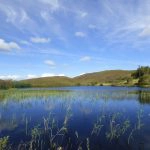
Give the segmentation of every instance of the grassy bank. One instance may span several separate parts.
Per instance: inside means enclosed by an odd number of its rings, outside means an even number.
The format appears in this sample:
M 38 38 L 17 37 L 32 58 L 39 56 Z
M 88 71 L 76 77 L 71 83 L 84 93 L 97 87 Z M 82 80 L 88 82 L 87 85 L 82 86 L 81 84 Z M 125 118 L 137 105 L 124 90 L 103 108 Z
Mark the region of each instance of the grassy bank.
M 26 90 L 14 89 L 10 89 L 8 90 L 0 90 L 0 101 L 5 100 L 9 100 L 11 97 L 11 99 L 20 100 L 27 98 L 31 98 L 36 97 L 34 98 L 41 97 L 46 97 L 44 98 L 51 96 L 56 96 L 61 93 L 63 97 L 63 94 L 67 92 L 68 91 L 60 91 L 62 92 L 55 90 L 44 90 L 46 89 L 42 90 L 38 89 L 34 90 L 28 90 L 24 89 Z

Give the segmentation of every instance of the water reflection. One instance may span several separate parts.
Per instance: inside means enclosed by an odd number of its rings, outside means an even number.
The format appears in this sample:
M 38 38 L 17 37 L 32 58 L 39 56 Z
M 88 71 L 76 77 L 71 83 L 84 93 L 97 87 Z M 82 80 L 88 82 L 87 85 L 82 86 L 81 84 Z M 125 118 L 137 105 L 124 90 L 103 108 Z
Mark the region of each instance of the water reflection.
M 144 91 L 140 91 L 136 94 L 138 94 L 139 99 L 138 99 L 141 104 L 150 104 L 150 92 L 148 91 L 146 91 L 142 92 Z
M 7 92 L 1 93 L 0 110 L 0 137 L 4 137 L 9 136 L 9 142 L 12 149 L 52 149 L 60 149 L 62 148 L 70 150 L 83 149 L 113 149 L 117 150 L 124 149 L 150 149 L 149 140 L 150 130 L 149 126 L 150 122 L 150 107 L 149 90 L 135 90 L 135 88 L 125 89 L 121 89 L 113 87 L 108 89 L 99 89 L 93 90 L 92 86 L 84 89 L 78 89 L 68 91 L 64 90 L 50 92 L 50 90 L 42 91 L 44 90 L 25 90 L 9 92 L 9 95 Z

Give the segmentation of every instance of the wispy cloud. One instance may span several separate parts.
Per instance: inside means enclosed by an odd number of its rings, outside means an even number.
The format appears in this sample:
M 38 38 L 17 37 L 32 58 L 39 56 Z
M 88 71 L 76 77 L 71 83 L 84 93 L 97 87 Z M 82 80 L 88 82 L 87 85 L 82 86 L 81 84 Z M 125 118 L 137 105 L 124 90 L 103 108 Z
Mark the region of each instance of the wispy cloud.
M 80 76 L 86 74 L 85 71 L 84 73 L 81 73 L 77 76 Z
M 0 79 L 5 80 L 16 80 L 31 79 L 35 78 L 48 77 L 61 76 L 65 76 L 65 74 L 61 74 L 51 73 L 44 73 L 40 75 L 34 74 L 29 74 L 24 76 L 18 75 L 0 75 Z
M 19 45 L 17 43 L 13 42 L 7 42 L 3 39 L 0 39 L 0 50 L 3 51 L 10 51 L 14 49 L 20 49 Z
M 51 67 L 55 67 L 56 65 L 56 63 L 54 61 L 50 60 L 46 60 L 43 62 Z
M 39 77 L 37 75 L 29 74 L 25 77 L 28 79 L 37 78 Z
M 31 45 L 31 43 L 30 42 L 25 40 L 21 40 L 20 43 L 24 45 Z
M 96 25 L 90 24 L 88 26 L 89 29 L 97 29 Z
M 44 73 L 40 76 L 43 77 L 47 77 L 60 76 L 65 76 L 65 74 L 61 74 L 49 73 Z
M 25 76 L 25 79 L 31 79 L 36 78 L 47 77 L 60 76 L 66 76 L 64 74 L 60 74 L 50 73 L 44 73 L 40 75 L 31 74 L 27 74 L 29 75 Z
M 25 28 L 31 31 L 29 28 L 30 27 L 32 26 L 30 25 L 34 26 L 35 29 L 36 22 L 35 24 L 34 20 L 31 19 L 24 7 L 19 4 L 20 3 L 15 2 L 12 4 L 11 4 L 8 2 L 3 2 L 5 3 L 1 3 L 0 6 L 0 13 L 1 11 L 3 15 L 4 14 L 6 19 L 5 20 L 7 24 L 11 24 L 18 28 L 20 31 L 24 28 Z
M 85 56 L 81 58 L 80 57 L 80 61 L 87 62 L 85 61 L 90 61 L 91 59 L 91 57 L 89 56 Z
M 86 34 L 83 32 L 75 32 L 75 36 L 78 37 L 86 37 Z
M 146 27 L 145 27 L 141 33 L 138 35 L 141 37 L 150 37 L 150 26 Z
M 80 16 L 83 18 L 87 16 L 89 14 L 87 12 L 79 11 Z
M 150 4 L 149 0 L 132 0 L 127 2 L 123 0 L 112 0 L 83 1 L 79 0 L 74 1 L 60 0 L 37 0 L 36 2 L 33 0 L 28 0 L 23 2 L 19 0 L 6 0 L 0 3 L 0 29 L 1 34 L 0 45 L 1 54 L 5 56 L 0 58 L 0 62 L 1 66 L 6 63 L 10 67 L 12 63 L 17 69 L 18 65 L 24 65 L 28 57 L 32 57 L 33 64 L 38 66 L 42 70 L 46 72 L 45 68 L 54 68 L 57 73 L 63 68 L 56 67 L 55 62 L 48 61 L 41 64 L 41 62 L 35 60 L 47 60 L 49 57 L 55 60 L 63 67 L 64 62 L 65 63 L 69 64 L 69 67 L 64 67 L 65 72 L 68 74 L 75 74 L 78 72 L 86 72 L 82 67 L 87 68 L 86 64 L 93 65 L 95 62 L 95 57 L 107 59 L 108 60 L 104 62 L 106 65 L 109 59 L 111 64 L 114 60 L 118 61 L 118 58 L 123 61 L 122 66 L 123 69 L 127 61 L 131 60 L 140 64 L 143 62 L 150 63 L 149 59 L 150 51 L 149 53 L 150 41 Z M 33 69 L 33 67 L 29 66 L 29 71 L 37 72 L 37 69 Z M 14 49 L 14 53 L 4 53 L 1 51 L 10 51 Z M 76 63 L 80 63 L 82 64 L 75 70 Z M 83 61 L 90 61 L 92 56 L 92 61 L 89 63 L 81 63 Z M 18 63 L 20 55 L 24 59 Z M 93 69 L 99 69 L 99 65 L 97 66 L 91 67 Z M 15 55 L 16 59 L 15 61 L 10 55 Z M 15 51 L 15 49 L 19 49 L 21 47 L 22 51 Z M 113 68 L 118 65 L 116 62 Z M 90 66 L 88 66 L 89 70 L 90 70 Z M 128 67 L 130 67 L 128 62 Z M 45 67 L 46 65 L 50 67 Z
M 50 38 L 38 37 L 32 37 L 30 38 L 31 42 L 36 43 L 48 43 L 52 40 Z
M 0 75 L 0 79 L 7 80 L 16 80 L 20 79 L 20 76 L 18 75 Z
M 46 5 L 49 5 L 52 11 L 54 11 L 60 8 L 60 4 L 59 0 L 39 0 L 40 2 Z

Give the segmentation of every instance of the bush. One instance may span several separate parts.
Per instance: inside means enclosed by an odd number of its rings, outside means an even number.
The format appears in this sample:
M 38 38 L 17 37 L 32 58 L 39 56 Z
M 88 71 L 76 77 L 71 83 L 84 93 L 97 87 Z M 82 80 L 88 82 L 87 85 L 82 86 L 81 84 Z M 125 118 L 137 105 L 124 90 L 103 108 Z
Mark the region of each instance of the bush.
M 140 66 L 133 74 L 132 72 L 132 77 L 138 79 L 136 78 L 140 78 L 144 76 L 145 75 L 150 75 L 150 67 L 149 66 L 143 67 L 145 66 Z
M 13 88 L 13 82 L 10 80 L 0 80 L 0 89 L 6 89 Z
M 13 84 L 15 88 L 26 88 L 31 87 L 31 85 L 27 83 L 25 83 L 18 81 L 14 81 Z
M 24 88 L 31 87 L 31 85 L 29 84 L 24 83 L 19 81 L 5 80 L 0 80 L 0 89 L 4 89 L 17 88 Z
M 140 77 L 139 81 L 139 85 L 150 85 L 150 75 L 145 75 L 141 77 Z

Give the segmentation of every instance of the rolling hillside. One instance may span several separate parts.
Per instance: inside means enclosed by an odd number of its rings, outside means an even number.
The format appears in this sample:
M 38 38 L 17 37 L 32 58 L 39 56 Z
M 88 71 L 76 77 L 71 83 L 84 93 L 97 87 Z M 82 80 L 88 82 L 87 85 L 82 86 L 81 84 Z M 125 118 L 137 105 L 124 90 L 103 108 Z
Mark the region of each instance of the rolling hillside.
M 20 82 L 25 84 L 29 84 L 33 87 L 51 87 L 66 86 L 73 86 L 74 84 L 72 81 L 72 79 L 68 77 L 54 76 L 56 77 L 47 77 L 39 78 L 24 80 L 20 81 Z
M 105 71 L 99 72 L 89 73 L 76 77 L 73 79 L 76 83 L 80 83 L 82 85 L 99 84 L 116 84 L 122 82 L 126 82 L 130 77 L 131 79 L 131 74 L 133 71 L 117 70 L 107 70 L 109 71 Z
M 122 84 L 121 85 L 127 82 L 127 80 L 131 78 L 131 74 L 133 71 L 115 70 L 111 70 L 109 71 L 105 71 L 99 72 L 89 73 L 79 76 L 73 78 L 65 77 L 56 76 L 54 77 L 50 77 L 38 78 L 25 80 L 19 81 L 26 84 L 29 84 L 34 87 L 50 87 L 67 86 L 84 85 L 118 85 Z

